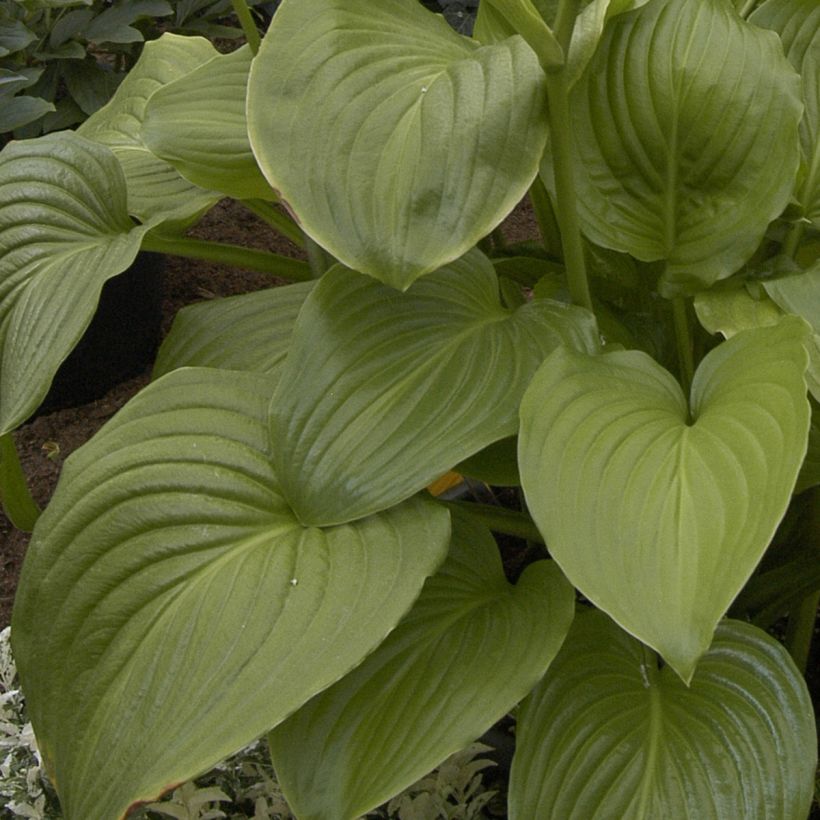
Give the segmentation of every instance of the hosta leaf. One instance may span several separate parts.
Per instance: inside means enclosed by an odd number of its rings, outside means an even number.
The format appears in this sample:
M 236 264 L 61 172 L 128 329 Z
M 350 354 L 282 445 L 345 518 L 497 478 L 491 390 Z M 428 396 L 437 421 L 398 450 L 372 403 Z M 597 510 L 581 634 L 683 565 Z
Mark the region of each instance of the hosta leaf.
M 271 389 L 265 376 L 212 369 L 183 369 L 168 375 L 137 396 L 92 441 L 67 460 L 57 492 L 35 531 L 22 575 L 13 617 L 14 651 L 38 743 L 57 786 L 66 819 L 120 818 L 135 801 L 149 799 L 206 769 L 277 724 L 313 696 L 351 670 L 384 639 L 417 597 L 424 581 L 445 558 L 449 536 L 449 515 L 432 501 L 417 499 L 356 524 L 324 530 L 302 527 L 282 499 L 270 460 L 265 414 Z
M 805 110 L 800 126 L 800 136 L 805 166 L 805 176 L 798 188 L 797 194 L 807 216 L 820 229 L 820 7 L 815 0 L 767 0 L 748 18 L 753 24 L 775 30 L 780 35 L 787 58 L 801 75 Z
M 668 295 L 703 288 L 737 270 L 756 248 L 771 220 L 780 214 L 791 196 L 799 161 L 798 124 L 802 110 L 798 77 L 784 56 L 775 34 L 744 23 L 725 0 L 654 0 L 635 11 L 623 13 L 610 22 L 587 69 L 574 88 L 572 102 L 577 150 L 575 173 L 583 231 L 592 241 L 647 261 L 666 260 L 660 288 Z
M 804 682 L 784 648 L 764 632 L 738 621 L 722 622 L 688 689 L 669 668 L 657 669 L 654 656 L 597 611 L 578 614 L 565 644 L 545 676 L 519 713 L 510 790 L 510 820 L 588 820 L 592 818 L 681 818 L 765 820 L 805 820 L 811 803 L 817 751 L 811 701 Z
M 403 290 L 417 278 L 459 257 L 498 224 L 522 197 L 535 175 L 546 137 L 544 78 L 534 54 L 518 36 L 487 47 L 454 33 L 442 18 L 428 13 L 414 0 L 285 0 L 279 8 L 251 70 L 248 92 L 248 125 L 253 151 L 267 179 L 289 205 L 307 233 L 343 263 Z
M 768 544 L 788 504 L 806 448 L 809 417 L 804 378 L 808 329 L 802 320 L 788 316 L 776 326 L 742 332 L 712 351 L 698 367 L 688 404 L 674 378 L 643 352 L 625 351 L 594 357 L 559 349 L 541 366 L 522 402 L 519 459 L 527 503 L 553 557 L 581 592 L 631 633 L 654 648 L 688 682 L 700 656 L 709 646 L 715 626 L 752 572 Z
M 272 435 L 276 445 L 274 456 L 283 492 L 303 522 L 320 525 L 355 519 L 390 506 L 420 490 L 458 463 L 492 442 L 516 433 L 518 403 L 537 366 L 557 346 L 565 343 L 590 351 L 598 348 L 593 316 L 584 310 L 538 298 L 514 311 L 501 307 L 493 265 L 477 250 L 447 267 L 416 282 L 408 292 L 400 293 L 367 277 L 337 266 L 323 277 L 304 304 L 272 406 Z
M 557 653 L 573 618 L 574 593 L 553 562 L 539 561 L 529 566 L 514 587 L 505 580 L 497 547 L 489 532 L 462 514 L 455 518 L 449 557 L 437 574 L 428 580 L 418 601 L 387 640 L 353 672 L 308 703 L 270 734 L 272 759 L 279 783 L 296 815 L 306 818 L 358 818 L 413 783 L 450 755 L 479 737 L 529 692 Z
M 172 166 L 149 151 L 142 138 L 141 130 L 147 101 L 158 89 L 193 70 L 214 57 L 216 50 L 203 38 L 165 34 L 158 40 L 146 43 L 139 60 L 120 85 L 110 101 L 81 125 L 78 132 L 87 138 L 110 147 L 122 165 L 128 185 L 128 207 L 131 214 L 144 221 L 162 216 L 166 219 L 184 221 L 212 205 L 220 198 L 220 194 L 202 189 L 182 178 Z
M 277 373 L 289 348 L 291 336 L 300 308 L 315 283 L 307 282 L 199 303 L 183 308 L 176 316 L 170 332 L 160 348 L 154 368 L 154 378 L 158 377 L 176 368 L 189 366 L 208 367 L 253 371 L 270 375 Z
M 239 199 L 275 199 L 275 194 L 259 170 L 250 148 L 245 115 L 245 98 L 252 55 L 247 45 L 229 54 L 216 56 L 184 76 L 166 85 L 153 94 L 146 107 L 142 133 L 146 146 L 155 154 L 173 165 L 181 175 L 193 183 Z
M 56 370 L 76 344 L 91 321 L 104 281 L 124 271 L 134 260 L 147 226 L 134 226 L 127 213 L 125 180 L 112 152 L 69 132 L 8 144 L 0 155 L 0 436 L 24 422 L 45 397 Z

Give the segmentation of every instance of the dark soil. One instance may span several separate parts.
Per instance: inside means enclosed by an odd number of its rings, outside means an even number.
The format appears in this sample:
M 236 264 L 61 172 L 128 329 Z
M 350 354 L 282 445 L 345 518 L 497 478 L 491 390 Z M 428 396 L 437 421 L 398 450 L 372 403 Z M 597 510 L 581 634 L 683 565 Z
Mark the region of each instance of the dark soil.
M 43 413 L 19 429 L 15 437 L 22 464 L 35 500 L 42 506 L 46 505 L 56 485 L 62 463 L 68 455 L 84 443 L 140 389 L 149 381 L 151 366 L 150 361 L 135 375 L 116 385 L 101 397 L 86 404 Z M 212 263 L 173 257 L 167 259 L 161 289 L 161 336 L 167 334 L 176 313 L 183 306 L 198 301 L 253 291 L 284 283 L 265 274 L 239 270 Z M 237 203 L 226 200 L 216 206 L 191 233 L 198 237 L 264 249 L 291 256 L 301 256 L 301 251 Z M 0 629 L 9 623 L 17 582 L 30 536 L 15 529 L 0 511 Z M 508 242 L 524 241 L 536 236 L 533 218 L 528 208 L 520 206 L 504 224 L 503 231 Z M 143 344 L 132 335 L 132 344 Z

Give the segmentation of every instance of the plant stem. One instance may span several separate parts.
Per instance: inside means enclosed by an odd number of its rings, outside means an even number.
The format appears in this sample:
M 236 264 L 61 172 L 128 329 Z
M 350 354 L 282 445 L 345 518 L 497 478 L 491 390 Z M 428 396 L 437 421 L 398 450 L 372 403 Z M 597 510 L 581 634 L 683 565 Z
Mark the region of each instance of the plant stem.
M 314 240 L 306 234 L 304 234 L 305 248 L 307 252 L 312 278 L 317 279 L 321 277 L 333 264 L 332 257 Z
M 673 316 L 681 381 L 684 392 L 688 399 L 689 393 L 694 375 L 693 347 L 687 311 L 687 303 L 684 297 L 677 297 L 672 300 Z
M 539 175 L 530 187 L 529 194 L 539 229 L 543 245 L 548 254 L 558 258 L 562 258 L 562 248 L 560 231 L 548 192 Z
M 790 613 L 785 641 L 789 652 L 801 674 L 805 675 L 820 601 L 820 590 L 809 595 Z
M 540 544 L 544 544 L 543 537 L 533 521 L 527 514 L 495 505 L 461 501 L 447 501 L 442 503 L 451 508 L 463 510 L 495 532 L 501 533 L 517 537 Z
M 228 264 L 237 267 L 262 272 L 293 281 L 306 281 L 312 278 L 310 266 L 303 261 L 260 250 L 250 249 L 237 245 L 214 242 L 192 238 L 168 238 L 150 234 L 143 239 L 142 250 Z
M 19 459 L 14 441 L 11 432 L 0 437 L 0 501 L 8 518 L 17 529 L 30 532 L 40 514 L 40 510 L 30 493 Z
M 255 199 L 251 200 L 241 200 L 241 204 L 303 250 L 305 245 L 304 236 L 301 230 L 292 218 L 278 209 L 272 203 L 262 200 Z
M 258 52 L 261 41 L 259 33 L 245 0 L 232 0 L 233 7 L 244 33 L 251 50 L 255 56 Z
M 560 229 L 569 289 L 573 302 L 588 309 L 593 310 L 587 275 L 583 243 L 577 212 L 577 201 L 573 170 L 572 141 L 568 95 L 565 70 L 546 76 L 556 193 L 557 218 Z

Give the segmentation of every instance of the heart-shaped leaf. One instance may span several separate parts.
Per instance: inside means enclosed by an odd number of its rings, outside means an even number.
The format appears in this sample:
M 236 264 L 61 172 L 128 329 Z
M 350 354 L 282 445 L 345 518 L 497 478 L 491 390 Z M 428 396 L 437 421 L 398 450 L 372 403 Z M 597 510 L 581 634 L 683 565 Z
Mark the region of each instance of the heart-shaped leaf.
M 150 151 L 173 165 L 181 175 L 196 185 L 215 190 L 238 199 L 275 199 L 275 194 L 261 173 L 251 152 L 245 115 L 245 101 L 252 54 L 247 45 L 231 53 L 217 56 L 155 92 L 147 102 L 142 129 L 142 138 Z
M 820 229 L 820 7 L 815 0 L 767 0 L 748 17 L 752 24 L 775 30 L 780 36 L 787 58 L 801 75 L 805 110 L 800 126 L 800 136 L 805 166 L 805 176 L 798 185 L 797 198 L 803 207 L 805 215 Z
M 271 409 L 275 462 L 283 493 L 304 523 L 322 525 L 352 520 L 389 507 L 414 494 L 461 461 L 492 442 L 516 433 L 518 403 L 537 366 L 557 345 L 567 344 L 589 351 L 597 350 L 598 339 L 592 315 L 585 310 L 538 298 L 512 311 L 500 305 L 497 279 L 487 258 L 477 251 L 420 280 L 406 294 L 339 266 L 327 273 L 308 296 L 300 315 Z
M 209 369 L 182 369 L 152 384 L 127 405 L 94 439 L 67 460 L 55 496 L 36 527 L 24 567 L 13 616 L 13 646 L 34 729 L 67 819 L 120 818 L 135 801 L 148 799 L 208 768 L 280 722 L 314 695 L 350 671 L 383 640 L 416 599 L 425 580 L 445 558 L 450 533 L 449 516 L 439 505 L 419 498 L 358 523 L 326 530 L 302 527 L 282 499 L 270 461 L 266 415 L 271 386 L 263 375 Z
M 253 64 L 248 89 L 248 127 L 253 150 L 264 173 L 310 235 L 343 263 L 403 290 L 419 277 L 461 256 L 509 213 L 531 184 L 547 137 L 544 78 L 535 55 L 519 36 L 487 47 L 454 33 L 442 18 L 429 13 L 415 0 L 283 0 Z
M 214 57 L 217 52 L 206 39 L 198 37 L 185 37 L 166 33 L 160 39 L 146 43 L 138 61 L 125 78 L 109 102 L 81 125 L 77 132 L 89 139 L 110 147 L 122 166 L 127 181 L 129 212 L 142 221 L 153 220 L 158 223 L 160 216 L 173 221 L 185 222 L 217 202 L 221 194 L 204 190 L 184 179 L 172 166 L 149 151 L 142 138 L 141 130 L 147 102 L 151 95 L 165 85 L 187 74 Z
M 358 818 L 416 781 L 451 754 L 463 748 L 486 731 L 530 691 L 555 656 L 569 628 L 574 614 L 574 591 L 553 562 L 539 561 L 529 566 L 514 587 L 505 580 L 497 547 L 489 532 L 462 513 L 454 517 L 450 554 L 439 572 L 427 581 L 419 599 L 389 638 L 354 671 L 308 703 L 270 734 L 273 765 L 288 802 L 299 817 Z
M 8 144 L 0 154 L 0 436 L 26 420 L 44 398 L 58 368 L 90 324 L 104 281 L 123 271 L 133 262 L 148 226 L 135 226 L 127 215 L 125 181 L 118 162 L 109 150 L 69 132 Z
M 590 64 L 574 88 L 571 99 L 577 150 L 575 172 L 582 228 L 591 241 L 647 261 L 666 260 L 661 287 L 667 294 L 702 288 L 735 272 L 755 250 L 771 220 L 781 213 L 791 196 L 800 157 L 798 127 L 802 109 L 799 78 L 783 55 L 781 43 L 775 34 L 745 23 L 725 0 L 655 0 L 634 11 L 621 14 L 608 24 Z
M 316 282 L 306 282 L 194 304 L 180 310 L 158 353 L 153 374 L 155 379 L 176 368 L 194 366 L 253 371 L 270 375 L 277 373 L 288 351 L 293 330 L 300 308 Z
M 688 404 L 674 378 L 643 352 L 623 351 L 595 357 L 559 349 L 541 366 L 522 402 L 519 459 L 527 503 L 553 557 L 580 591 L 633 635 L 654 648 L 688 682 L 700 656 L 709 646 L 715 626 L 756 566 L 788 504 L 807 445 L 809 409 L 804 378 L 808 327 L 797 317 L 786 317 L 776 326 L 741 332 L 709 353 L 697 370 Z
M 586 820 L 593 817 L 632 818 L 677 818 L 767 820 L 805 820 L 811 804 L 817 747 L 811 701 L 804 682 L 784 648 L 762 631 L 738 621 L 725 621 L 719 626 L 709 652 L 702 659 L 689 688 L 668 668 L 658 669 L 655 656 L 597 611 L 578 614 L 565 644 L 542 681 L 520 709 L 510 787 L 510 820 Z

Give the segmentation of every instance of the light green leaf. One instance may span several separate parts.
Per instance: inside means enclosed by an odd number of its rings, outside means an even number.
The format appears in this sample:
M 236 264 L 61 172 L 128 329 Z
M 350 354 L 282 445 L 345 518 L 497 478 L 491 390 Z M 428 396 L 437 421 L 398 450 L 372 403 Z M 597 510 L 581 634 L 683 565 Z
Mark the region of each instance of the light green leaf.
M 307 282 L 199 303 L 183 308 L 176 316 L 171 330 L 159 350 L 154 369 L 155 378 L 180 367 L 192 366 L 254 371 L 270 375 L 277 374 L 288 350 L 293 330 L 300 308 L 316 282 Z
M 188 180 L 205 188 L 213 189 L 238 199 L 275 199 L 275 194 L 258 168 L 249 143 L 245 113 L 245 99 L 252 54 L 247 45 L 229 54 L 216 56 L 184 76 L 166 85 L 153 94 L 146 107 L 142 135 L 145 144 L 153 153 L 170 163 Z
M 540 13 L 532 0 L 486 0 L 486 4 L 491 6 L 504 20 L 514 33 L 521 35 L 536 54 L 542 67 L 546 70 L 557 70 L 563 66 L 565 56 L 560 44 Z
M 430 14 L 414 0 L 285 0 L 279 8 L 251 70 L 248 92 L 248 126 L 253 151 L 268 181 L 281 195 L 306 231 L 341 262 L 402 290 L 416 279 L 458 258 L 502 221 L 524 194 L 534 178 L 546 138 L 544 76 L 532 51 L 518 36 L 488 47 L 454 33 L 440 16 Z
M 582 228 L 591 241 L 647 261 L 666 260 L 660 287 L 665 295 L 701 289 L 735 272 L 755 250 L 771 220 L 781 213 L 792 194 L 799 161 L 798 123 L 802 112 L 799 78 L 783 55 L 778 36 L 743 22 L 725 0 L 655 0 L 634 11 L 621 14 L 609 23 L 590 64 L 574 88 L 571 98 L 577 149 L 575 171 Z
M 303 522 L 320 525 L 348 521 L 387 508 L 422 489 L 460 461 L 489 444 L 516 432 L 518 403 L 537 366 L 557 345 L 568 344 L 590 351 L 597 350 L 598 339 L 592 315 L 582 309 L 537 299 L 513 311 L 501 306 L 493 266 L 480 252 L 476 251 L 418 281 L 405 294 L 337 265 L 319 281 L 302 309 L 272 405 L 272 436 L 277 445 L 274 456 L 283 492 Z
M 796 193 L 807 217 L 820 229 L 820 7 L 815 0 L 767 0 L 748 18 L 751 23 L 776 31 L 780 35 L 787 58 L 801 75 L 805 110 L 800 126 L 800 137 L 806 173 Z
M 816 269 L 764 282 L 761 287 L 752 283 L 746 286 L 733 280 L 697 294 L 695 301 L 696 312 L 703 327 L 712 333 L 720 333 L 728 339 L 741 330 L 776 325 L 787 312 L 801 316 L 813 325 L 814 333 L 806 342 L 809 358 L 809 366 L 806 376 L 808 387 L 814 397 L 820 401 L 820 317 L 820 265 Z
M 649 0 L 593 0 L 578 14 L 573 27 L 566 68 L 568 88 L 575 84 L 588 64 L 599 43 L 605 27 L 609 21 L 618 15 L 639 8 Z
M 74 347 L 92 319 L 104 282 L 125 270 L 133 261 L 148 226 L 135 226 L 127 216 L 125 179 L 111 151 L 68 132 L 8 144 L 0 154 L 0 435 L 16 428 L 35 410 L 45 396 L 58 367 Z
M 433 502 L 418 498 L 354 525 L 323 530 L 302 527 L 282 499 L 270 460 L 266 413 L 271 388 L 265 376 L 212 369 L 184 369 L 168 375 L 139 394 L 94 439 L 67 460 L 56 495 L 37 525 L 22 574 L 13 619 L 13 647 L 38 743 L 57 786 L 66 820 L 121 817 L 136 800 L 147 800 L 205 770 L 271 728 L 353 668 L 386 637 L 418 596 L 424 581 L 445 558 L 450 532 L 448 513 Z
M 578 820 L 676 818 L 766 820 L 805 820 L 811 804 L 817 749 L 811 702 L 806 686 L 785 649 L 762 631 L 738 621 L 722 622 L 688 689 L 669 668 L 657 669 L 652 656 L 598 611 L 578 614 L 565 644 L 542 681 L 520 710 L 510 788 L 510 820 Z
M 141 131 L 147 100 L 160 88 L 213 58 L 217 51 L 203 38 L 164 34 L 160 39 L 146 44 L 139 60 L 120 85 L 110 101 L 81 125 L 77 132 L 89 139 L 110 147 L 121 163 L 128 185 L 128 205 L 130 213 L 143 221 L 157 218 L 184 221 L 213 205 L 220 198 L 220 194 L 200 188 L 183 179 L 172 166 L 149 151 L 142 139 Z
M 506 581 L 495 541 L 486 529 L 462 514 L 455 517 L 450 555 L 438 573 L 428 580 L 418 601 L 384 643 L 353 672 L 308 703 L 269 735 L 273 764 L 285 796 L 296 814 L 303 818 L 357 818 L 389 799 L 485 732 L 531 690 L 556 655 L 574 615 L 574 592 L 553 562 L 539 561 L 529 566 L 514 587 Z
M 519 461 L 527 503 L 551 553 L 576 588 L 629 632 L 658 651 L 683 679 L 688 681 L 718 622 L 759 561 L 787 507 L 807 445 L 809 411 L 804 378 L 808 329 L 802 320 L 788 316 L 776 326 L 741 332 L 712 351 L 698 367 L 688 404 L 674 378 L 644 353 L 629 350 L 595 357 L 559 349 L 540 368 L 522 401 Z

